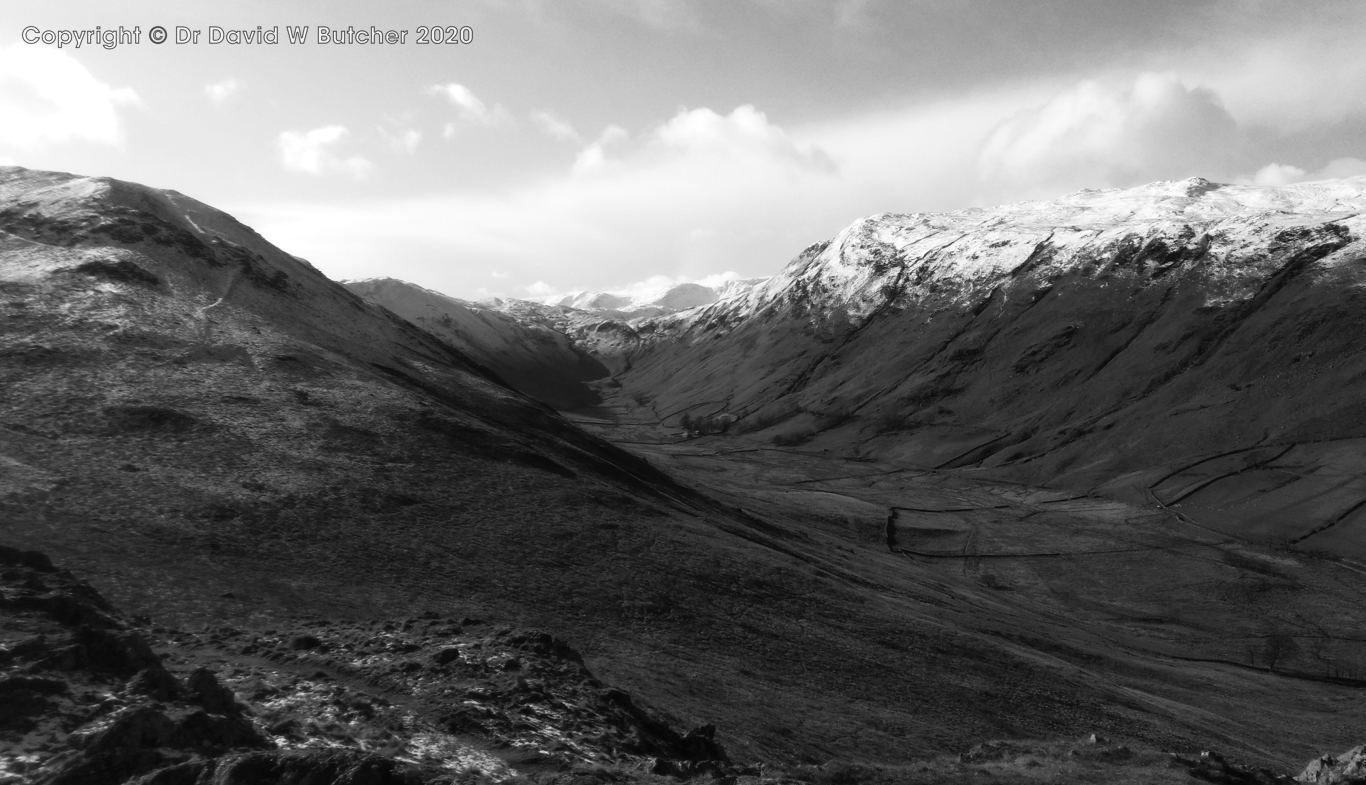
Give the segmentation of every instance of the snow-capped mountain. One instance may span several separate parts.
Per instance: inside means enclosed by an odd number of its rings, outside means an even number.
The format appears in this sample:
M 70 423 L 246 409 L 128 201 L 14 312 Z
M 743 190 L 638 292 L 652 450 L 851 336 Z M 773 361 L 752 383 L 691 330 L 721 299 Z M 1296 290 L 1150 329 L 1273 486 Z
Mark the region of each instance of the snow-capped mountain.
M 728 314 L 731 318 L 779 303 L 801 301 L 814 310 L 844 311 L 856 322 L 887 302 L 887 285 L 893 285 L 900 296 L 923 296 L 951 288 L 965 299 L 1024 271 L 1059 271 L 1098 260 L 1111 252 L 1139 262 L 1170 266 L 1181 249 L 1195 249 L 1224 268 L 1243 265 L 1253 255 L 1257 235 L 1274 225 L 1299 226 L 1318 217 L 1329 221 L 1366 210 L 1366 177 L 1275 187 L 1223 185 L 1196 178 L 1188 180 L 1159 182 L 1131 189 L 1085 190 L 1054 201 L 1030 202 L 936 214 L 880 214 L 855 222 L 831 241 L 810 246 L 779 274 L 736 293 L 747 295 L 743 302 L 728 302 L 695 314 L 659 321 L 660 326 L 703 323 L 712 315 Z
M 640 292 L 630 293 L 595 292 L 589 291 L 535 298 L 530 301 L 550 306 L 566 307 L 626 319 L 644 318 L 675 313 L 710 304 L 735 296 L 745 294 L 768 279 L 764 278 L 731 279 L 713 287 L 694 283 L 667 284 Z
M 1278 501 L 1281 517 L 1266 521 L 1264 536 L 1294 540 L 1354 510 L 1366 491 L 1366 475 L 1346 488 L 1312 478 L 1319 470 L 1357 474 L 1328 445 L 1331 440 L 1366 439 L 1366 355 L 1359 351 L 1366 324 L 1366 177 L 1274 188 L 1217 184 L 1194 178 L 1122 190 L 1084 191 L 1056 200 L 940 214 L 882 214 L 858 221 L 832 240 L 806 249 L 778 275 L 743 295 L 692 310 L 583 334 L 585 347 L 629 371 L 618 376 L 626 395 L 648 391 L 659 412 L 736 415 L 738 430 L 767 434 L 777 441 L 942 469 L 974 467 L 1016 480 L 1111 492 L 1146 503 L 1149 492 L 1166 501 L 1180 500 L 1212 470 L 1239 471 L 1293 447 L 1275 466 L 1302 476 L 1269 496 L 1248 495 L 1226 486 L 1201 492 L 1210 509 Z M 1183 465 L 1230 452 L 1233 470 L 1216 461 L 1190 475 L 1173 476 Z

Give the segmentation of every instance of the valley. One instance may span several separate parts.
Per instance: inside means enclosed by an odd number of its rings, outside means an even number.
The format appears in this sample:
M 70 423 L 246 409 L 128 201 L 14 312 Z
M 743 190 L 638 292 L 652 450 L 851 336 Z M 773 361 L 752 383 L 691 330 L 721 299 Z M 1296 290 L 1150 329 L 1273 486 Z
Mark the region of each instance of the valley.
M 1003 758 L 990 743 L 1035 744 L 1045 770 L 1091 733 L 1137 749 L 1143 766 L 1184 778 L 1210 748 L 1237 764 L 1286 772 L 1360 742 L 1366 669 L 1361 553 L 1360 379 L 1361 182 L 1270 193 L 1188 180 L 952 216 L 877 216 L 805 251 L 779 275 L 695 307 L 625 319 L 563 305 L 473 305 L 396 281 L 335 283 L 226 214 L 184 196 L 118 180 L 0 168 L 0 537 L 8 547 L 42 552 L 129 615 L 171 661 L 222 667 L 234 689 L 312 692 L 329 679 L 425 706 L 420 729 L 375 744 L 308 737 L 297 743 L 420 762 L 421 737 L 451 733 L 497 759 L 479 777 L 564 782 L 701 775 L 696 767 L 649 774 L 654 748 L 622 741 L 640 724 L 596 702 L 609 683 L 674 734 L 710 725 L 733 765 L 721 777 L 835 783 L 841 765 L 884 767 L 893 782 Z M 583 732 L 531 764 L 507 749 L 530 732 L 513 715 L 529 691 L 515 677 L 487 672 L 541 632 L 574 648 L 537 653 L 573 688 L 545 687 Z M 2 658 L 15 677 L 56 668 L 22 653 L 36 622 L 12 603 Z M 491 652 L 469 675 L 440 670 L 438 637 Z M 451 710 L 498 699 L 489 723 L 459 726 Z M 18 594 L 49 590 L 31 565 L 9 575 Z M 92 699 L 66 734 L 115 710 Z M 122 674 L 91 677 L 99 688 L 126 692 Z M 325 648 L 287 644 L 306 632 Z M 584 774 L 594 761 L 623 767 Z M 1022 781 L 1008 765 L 995 781 Z M 378 656 L 369 637 L 395 645 Z
M 1248 743 L 1279 725 L 1282 711 L 1317 692 L 1313 710 L 1323 730 L 1351 725 L 1353 696 L 1366 684 L 1360 677 L 1366 642 L 1344 620 L 1354 618 L 1362 595 L 1361 568 L 1351 560 L 1314 556 L 1243 540 L 1155 504 L 1140 506 L 1094 494 L 1019 485 L 952 470 L 926 470 L 802 449 L 739 435 L 681 439 L 675 430 L 659 428 L 648 411 L 632 422 L 628 400 L 614 419 L 571 417 L 591 431 L 601 433 L 726 502 L 802 533 L 801 546 L 915 599 L 916 613 L 999 642 L 1039 667 L 1105 690 L 1106 704 L 1220 735 L 1226 744 Z M 1021 684 L 1012 699 L 1029 703 L 1048 700 Z M 1054 705 L 1054 718 L 1081 713 Z M 1089 718 L 1115 732 L 1114 719 Z

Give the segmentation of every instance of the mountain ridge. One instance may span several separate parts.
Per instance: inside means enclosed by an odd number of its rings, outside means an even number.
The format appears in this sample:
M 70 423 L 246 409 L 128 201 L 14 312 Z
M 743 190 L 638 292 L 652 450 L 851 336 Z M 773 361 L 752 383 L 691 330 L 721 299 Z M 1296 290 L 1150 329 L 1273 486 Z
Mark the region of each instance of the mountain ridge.
M 1288 460 L 1323 468 L 1341 463 L 1304 443 L 1331 437 L 1366 437 L 1362 420 L 1342 394 L 1362 360 L 1344 336 L 1359 325 L 1366 178 L 1273 189 L 1179 181 L 1120 191 L 1084 192 L 1060 200 L 938 215 L 881 215 L 858 221 L 829 243 L 814 245 L 747 297 L 584 334 L 584 345 L 616 369 L 625 394 L 651 395 L 662 412 L 735 416 L 737 426 L 858 456 L 883 458 L 925 468 L 972 468 L 994 477 L 1082 490 L 1106 488 L 1120 498 L 1148 504 L 1147 489 L 1185 463 L 1257 444 L 1302 446 Z M 1251 407 L 1242 424 L 1219 431 L 1222 420 L 1181 408 L 1194 399 L 1199 410 Z M 1306 525 L 1257 535 L 1295 539 L 1314 527 Z M 1354 491 L 1338 492 L 1339 511 L 1352 505 Z M 667 376 L 679 364 L 697 369 L 685 377 Z M 1339 513 L 1312 513 L 1320 526 Z M 1186 425 L 1170 430 L 1172 416 Z
M 607 369 L 581 350 L 562 333 L 541 324 L 520 320 L 500 310 L 461 300 L 391 278 L 374 278 L 341 282 L 347 289 L 395 313 L 443 339 L 494 372 L 514 388 L 556 409 L 572 409 L 597 403 L 597 397 L 584 383 L 607 375 Z

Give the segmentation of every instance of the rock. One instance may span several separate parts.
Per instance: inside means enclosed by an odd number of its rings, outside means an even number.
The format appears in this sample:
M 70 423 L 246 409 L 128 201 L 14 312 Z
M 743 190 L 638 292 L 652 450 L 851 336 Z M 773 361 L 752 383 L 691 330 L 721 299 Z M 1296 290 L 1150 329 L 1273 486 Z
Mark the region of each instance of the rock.
M 166 709 L 159 705 L 146 703 L 124 708 L 72 733 L 67 742 L 73 752 L 56 756 L 46 763 L 38 780 L 46 785 L 113 785 L 172 763 L 183 763 L 188 751 L 221 754 L 233 749 L 266 747 L 270 745 L 244 718 L 208 714 L 202 710 L 186 712 Z M 167 782 L 176 782 L 185 772 L 163 774 Z
M 240 713 L 234 693 L 220 683 L 211 671 L 201 667 L 192 672 L 186 682 L 193 702 L 197 703 L 210 713 L 233 715 Z
M 67 741 L 75 752 L 56 756 L 44 766 L 38 779 L 46 785 L 103 785 L 123 782 L 130 777 L 150 770 L 165 762 L 165 758 L 158 748 L 178 746 L 178 730 L 174 721 L 158 708 L 146 704 L 120 710 L 109 717 L 96 722 L 95 727 L 73 733 Z
M 1212 751 L 1202 751 L 1198 760 L 1190 760 L 1174 755 L 1170 762 L 1173 767 L 1185 767 L 1193 778 L 1220 785 L 1273 785 L 1292 782 L 1289 778 L 1283 775 L 1274 774 L 1263 768 L 1251 768 L 1229 762 L 1219 753 Z
M 1355 747 L 1348 751 L 1337 755 L 1325 755 L 1312 762 L 1296 777 L 1296 781 L 1308 785 L 1366 785 L 1366 745 Z
M 68 691 L 68 685 L 63 680 L 40 677 L 14 675 L 0 679 L 0 707 L 0 731 L 29 732 L 35 725 L 34 718 L 47 712 L 54 704 L 47 697 Z
M 127 785 L 196 785 L 205 772 L 212 770 L 213 761 L 196 760 L 182 763 L 162 768 L 128 781 Z
M 119 676 L 128 677 L 148 668 L 162 668 L 160 661 L 143 638 L 135 632 L 88 624 L 78 627 L 74 637 L 80 648 L 79 656 L 84 660 L 80 665 L 99 671 L 107 671 Z
M 289 642 L 289 648 L 293 650 L 310 650 L 319 648 L 322 644 L 321 640 L 312 634 L 301 634 L 292 637 Z
M 254 726 L 241 717 L 210 714 L 204 711 L 194 711 L 184 716 L 180 721 L 178 727 L 182 746 L 193 748 L 207 748 L 218 751 L 222 751 L 233 748 L 257 748 L 274 746 L 270 742 L 263 738 Z
M 434 662 L 438 665 L 445 665 L 450 663 L 459 661 L 461 657 L 460 649 L 456 647 L 450 647 L 439 650 L 433 657 Z
M 507 640 L 508 645 L 532 652 L 542 657 L 563 659 L 568 661 L 582 664 L 582 656 L 566 642 L 547 633 L 541 632 L 514 633 Z
M 424 780 L 415 769 L 392 759 L 364 753 L 342 750 L 310 750 L 306 751 L 246 753 L 227 757 L 219 761 L 210 781 L 211 785 L 293 785 L 298 782 L 313 785 L 421 785 Z
M 46 555 L 36 551 L 27 551 L 5 546 L 0 546 L 0 564 L 6 564 L 24 567 L 40 572 L 49 573 L 54 573 L 58 571 Z
M 182 687 L 178 681 L 162 667 L 154 667 L 141 670 L 130 679 L 125 686 L 125 691 L 133 694 L 149 696 L 162 701 L 170 701 L 179 698 L 183 692 Z
M 679 743 L 680 750 L 684 759 L 695 762 L 712 761 L 727 761 L 727 756 L 723 749 L 715 740 L 716 727 L 711 724 L 706 724 L 691 730 L 685 734 Z
M 68 691 L 68 686 L 66 682 L 60 679 L 33 676 L 13 675 L 0 679 L 0 696 L 8 697 L 14 693 L 21 692 L 29 692 L 44 695 L 53 695 Z

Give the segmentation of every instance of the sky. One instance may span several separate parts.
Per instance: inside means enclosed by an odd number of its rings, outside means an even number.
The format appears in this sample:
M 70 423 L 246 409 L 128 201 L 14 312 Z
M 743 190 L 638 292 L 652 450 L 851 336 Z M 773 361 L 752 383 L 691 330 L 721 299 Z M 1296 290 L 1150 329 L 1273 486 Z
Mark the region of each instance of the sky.
M 629 292 L 658 284 L 772 275 L 807 246 L 870 214 L 943 211 L 1188 177 L 1271 185 L 1366 173 L 1366 4 L 1355 0 L 1124 0 L 519 0 L 219 2 L 10 0 L 0 7 L 0 163 L 118 178 L 179 191 L 228 212 L 335 279 L 395 276 L 463 299 L 542 296 L 583 290 Z M 323 28 L 400 38 L 396 43 L 321 42 Z M 69 32 L 138 28 L 138 40 L 107 45 Z M 279 35 L 277 43 L 238 40 L 258 28 Z M 164 44 L 151 42 L 155 25 L 169 32 Z

